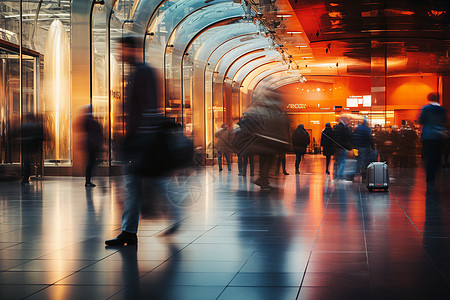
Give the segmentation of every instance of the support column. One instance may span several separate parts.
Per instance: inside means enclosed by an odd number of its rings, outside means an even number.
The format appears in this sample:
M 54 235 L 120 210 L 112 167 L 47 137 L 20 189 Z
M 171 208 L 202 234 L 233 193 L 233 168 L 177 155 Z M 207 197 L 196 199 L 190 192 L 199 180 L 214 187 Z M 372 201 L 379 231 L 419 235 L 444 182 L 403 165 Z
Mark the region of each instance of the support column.
M 93 4 L 93 0 L 73 0 L 72 7 L 71 53 L 71 60 L 72 74 L 71 78 L 72 108 L 72 176 L 84 176 L 85 160 L 83 150 L 83 136 L 77 130 L 76 123 L 80 115 L 80 108 L 81 106 L 90 104 L 90 84 L 91 80 L 90 67 L 90 50 L 91 46 L 90 31 L 90 23 L 91 11 Z

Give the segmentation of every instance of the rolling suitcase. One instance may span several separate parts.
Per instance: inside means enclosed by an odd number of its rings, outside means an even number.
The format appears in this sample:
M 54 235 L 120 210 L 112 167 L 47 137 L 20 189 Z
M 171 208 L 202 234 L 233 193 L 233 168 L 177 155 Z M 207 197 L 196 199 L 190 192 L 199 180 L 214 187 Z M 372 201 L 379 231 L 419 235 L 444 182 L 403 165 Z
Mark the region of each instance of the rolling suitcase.
M 389 173 L 387 164 L 383 162 L 373 162 L 368 165 L 366 173 L 366 185 L 368 190 L 371 191 L 374 189 L 382 189 L 387 190 L 389 187 Z

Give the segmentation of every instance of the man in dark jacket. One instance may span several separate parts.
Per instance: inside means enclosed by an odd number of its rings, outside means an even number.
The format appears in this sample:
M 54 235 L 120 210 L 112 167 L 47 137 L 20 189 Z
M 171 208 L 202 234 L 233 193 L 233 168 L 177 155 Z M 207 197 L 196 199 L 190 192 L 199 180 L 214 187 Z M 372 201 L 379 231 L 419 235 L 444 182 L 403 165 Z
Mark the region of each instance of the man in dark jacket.
M 351 141 L 352 137 L 351 132 L 347 125 L 348 119 L 345 115 L 340 117 L 340 122 L 335 126 L 334 131 L 334 135 L 336 143 L 335 159 L 335 163 L 337 166 L 337 179 L 344 179 L 344 175 L 345 169 L 348 150 L 352 149 L 351 148 Z
M 429 93 L 428 98 L 429 104 L 424 106 L 420 115 L 419 122 L 423 125 L 421 137 L 425 153 L 426 167 L 426 181 L 427 185 L 434 186 L 436 174 L 440 163 L 442 153 L 443 143 L 445 137 L 444 128 L 446 121 L 446 109 L 440 106 L 438 102 L 439 98 L 437 93 Z
M 96 164 L 97 157 L 100 151 L 102 150 L 103 136 L 102 128 L 98 121 L 93 117 L 92 110 L 92 106 L 88 105 L 85 109 L 84 114 L 84 120 L 83 125 L 86 135 L 86 150 L 88 157 L 86 166 L 85 183 L 85 187 L 95 187 L 96 185 L 91 182 L 93 170 Z
M 142 149 L 143 145 L 139 142 L 139 134 L 146 130 L 150 127 L 152 117 L 158 113 L 157 90 L 157 83 L 156 76 L 152 68 L 142 62 L 142 40 L 138 38 L 129 36 L 118 41 L 122 44 L 121 51 L 122 61 L 130 65 L 131 69 L 131 75 L 127 84 L 125 96 L 126 110 L 126 132 L 124 152 L 126 159 L 131 162 L 131 169 L 134 169 L 142 154 Z M 134 172 L 129 172 L 126 179 L 126 194 L 122 219 L 122 233 L 114 239 L 105 241 L 106 245 L 113 246 L 133 245 L 137 243 L 137 234 L 139 220 L 141 209 L 142 177 Z
M 367 126 L 368 124 L 367 119 L 364 119 L 363 123 L 357 127 L 353 133 L 353 145 L 358 151 L 358 156 L 357 160 L 358 170 L 360 172 L 363 183 L 365 181 L 366 173 L 366 169 L 369 163 L 370 151 L 374 148 L 374 144 L 371 129 Z
M 334 132 L 332 128 L 330 123 L 326 123 L 326 127 L 325 128 L 322 132 L 321 141 L 321 146 L 323 149 L 322 153 L 326 158 L 326 174 L 328 175 L 330 174 L 329 169 L 329 165 L 331 158 L 331 157 L 334 153 L 334 151 L 335 143 L 333 142 L 334 136 Z
M 305 129 L 303 124 L 299 124 L 297 128 L 293 133 L 292 137 L 292 141 L 293 149 L 296 155 L 295 168 L 295 174 L 300 174 L 299 169 L 299 165 L 301 161 L 302 157 L 306 152 L 307 147 L 310 143 L 310 138 L 309 134 Z

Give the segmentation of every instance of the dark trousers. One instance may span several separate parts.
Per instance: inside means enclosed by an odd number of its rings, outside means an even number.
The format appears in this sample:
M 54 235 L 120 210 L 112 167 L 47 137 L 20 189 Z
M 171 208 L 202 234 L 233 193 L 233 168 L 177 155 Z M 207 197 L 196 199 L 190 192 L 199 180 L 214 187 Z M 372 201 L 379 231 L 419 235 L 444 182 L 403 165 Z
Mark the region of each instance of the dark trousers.
M 229 172 L 231 170 L 231 166 L 230 155 L 228 152 L 224 152 L 218 151 L 218 159 L 219 171 L 223 170 L 222 169 L 222 158 L 224 155 L 227 163 L 228 168 Z
M 329 166 L 331 159 L 331 155 L 326 155 L 326 171 L 329 172 Z
M 298 171 L 299 167 L 303 154 L 300 152 L 295 152 L 296 156 L 295 167 L 296 171 L 297 169 Z
M 285 172 L 286 172 L 286 159 L 285 154 L 278 154 L 277 156 L 276 173 L 279 173 L 280 166 L 282 166 L 282 171 Z
M 259 155 L 260 159 L 260 176 L 259 180 L 264 184 L 269 184 L 269 179 L 268 181 L 269 176 L 269 172 L 274 159 L 274 155 L 272 154 L 261 154 Z
M 253 176 L 254 174 L 254 160 L 253 155 L 245 155 L 241 156 L 241 167 L 240 171 L 243 176 L 246 176 L 247 170 L 247 165 L 250 164 L 250 175 Z
M 94 168 L 96 164 L 97 152 L 94 150 L 89 150 L 88 153 L 88 159 L 86 167 L 86 173 L 85 175 L 86 179 L 86 183 L 91 183 L 92 173 Z
M 366 172 L 368 164 L 369 164 L 370 154 L 371 149 L 369 148 L 358 148 L 358 152 L 357 163 L 358 164 L 357 169 L 361 175 L 362 179 L 365 179 L 366 177 Z
M 442 142 L 439 140 L 424 140 L 423 143 L 426 165 L 426 180 L 427 184 L 435 184 L 436 174 L 438 169 L 440 165 L 442 152 Z

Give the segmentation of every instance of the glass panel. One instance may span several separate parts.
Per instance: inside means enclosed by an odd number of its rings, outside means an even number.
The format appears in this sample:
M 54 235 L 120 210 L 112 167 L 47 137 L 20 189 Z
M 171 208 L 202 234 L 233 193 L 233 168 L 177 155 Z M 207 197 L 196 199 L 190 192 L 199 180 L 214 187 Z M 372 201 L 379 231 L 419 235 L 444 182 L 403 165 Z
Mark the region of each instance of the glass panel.
M 123 32 L 127 30 L 127 26 L 131 25 L 127 22 L 122 21 L 117 17 L 121 14 L 114 13 L 111 17 L 110 22 L 110 67 L 109 65 L 110 73 L 110 90 L 111 97 L 110 110 L 111 130 L 110 134 L 111 138 L 111 164 L 119 164 L 122 162 L 121 149 L 123 142 L 125 130 L 124 113 L 124 103 L 123 99 L 125 87 L 123 83 L 124 81 L 123 74 L 125 73 L 123 69 L 126 66 L 120 60 L 119 54 L 120 50 L 117 41 L 123 36 Z
M 20 18 L 19 17 L 19 6 L 17 0 L 2 0 L 0 3 L 0 39 L 17 45 L 21 42 L 19 41 L 20 37 L 19 32 L 20 32 L 19 23 Z
M 58 19 L 52 22 L 48 32 L 46 42 L 44 57 L 43 74 L 43 87 L 44 129 L 46 130 L 47 136 L 44 147 L 44 157 L 46 162 L 58 164 L 63 163 L 70 164 L 71 160 L 71 110 L 70 67 L 70 49 L 68 36 L 63 25 Z
M 103 149 L 109 149 L 109 113 L 108 68 L 107 39 L 107 17 L 108 12 L 103 5 L 98 4 L 94 6 L 92 13 L 92 41 L 91 48 L 92 58 L 91 66 L 92 76 L 91 80 L 92 90 L 92 104 L 93 116 L 100 124 L 103 130 Z M 108 152 L 103 151 L 97 155 L 102 164 L 109 164 L 109 157 Z
M 168 42 L 172 47 L 168 47 L 165 57 L 166 70 L 165 74 L 166 90 L 166 114 L 175 118 L 177 121 L 182 123 L 181 100 L 182 95 L 181 82 L 181 69 L 182 61 L 187 44 L 193 39 L 196 34 L 211 25 L 223 20 L 235 18 L 242 16 L 243 12 L 242 6 L 231 3 L 221 3 L 203 8 L 193 13 L 180 24 L 172 34 Z M 220 113 L 216 116 L 220 118 Z
M 183 77 L 186 82 L 189 75 L 191 84 L 183 83 L 183 91 L 184 99 L 187 99 L 187 95 L 190 95 L 192 108 L 192 128 L 195 133 L 193 136 L 194 140 L 194 145 L 206 150 L 206 131 L 205 120 L 207 109 L 205 101 L 205 72 L 207 65 L 207 61 L 213 51 L 219 48 L 223 45 L 232 42 L 230 41 L 238 36 L 253 34 L 256 37 L 255 33 L 257 29 L 253 23 L 235 23 L 218 27 L 214 27 L 201 34 L 195 39 L 187 50 L 189 60 L 183 60 Z M 192 66 L 192 70 L 185 69 L 186 65 Z M 212 157 L 212 151 L 206 157 Z
M 19 76 L 19 54 L 0 48 L 0 137 L 0 161 L 2 164 L 9 163 L 20 163 L 20 143 L 17 137 L 20 129 L 20 87 Z

